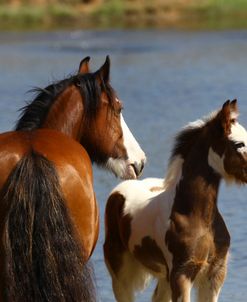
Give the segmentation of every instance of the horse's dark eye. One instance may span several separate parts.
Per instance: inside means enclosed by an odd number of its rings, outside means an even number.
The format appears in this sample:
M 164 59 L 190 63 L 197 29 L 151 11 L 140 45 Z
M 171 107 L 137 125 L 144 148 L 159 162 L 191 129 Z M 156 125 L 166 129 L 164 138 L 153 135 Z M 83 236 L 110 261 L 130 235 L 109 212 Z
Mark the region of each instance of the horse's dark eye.
M 76 85 L 74 86 L 81 87 L 81 83 L 79 79 L 75 79 L 74 84 Z
M 116 114 L 119 115 L 120 115 L 123 109 L 122 105 L 121 107 L 115 110 Z
M 240 143 L 236 143 L 234 144 L 236 149 L 238 149 L 246 146 L 245 145 L 243 142 L 238 142 Z

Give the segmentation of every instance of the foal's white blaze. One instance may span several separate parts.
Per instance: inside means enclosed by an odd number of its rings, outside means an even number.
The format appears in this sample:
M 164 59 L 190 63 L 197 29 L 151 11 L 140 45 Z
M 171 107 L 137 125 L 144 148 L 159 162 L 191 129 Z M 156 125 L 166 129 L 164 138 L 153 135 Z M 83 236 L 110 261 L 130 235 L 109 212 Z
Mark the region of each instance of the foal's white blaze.
M 245 128 L 237 122 L 236 122 L 231 125 L 231 132 L 229 136 L 228 135 L 229 140 L 230 140 L 235 143 L 242 143 L 245 145 L 244 146 L 237 149 L 238 152 L 243 153 L 247 153 L 247 132 Z M 230 180 L 231 178 L 227 173 L 225 170 L 224 165 L 224 159 L 225 155 L 223 154 L 222 158 L 210 147 L 208 155 L 208 162 L 211 167 L 218 173 L 227 180 Z
M 145 154 L 141 148 L 126 124 L 122 115 L 122 113 L 120 119 L 123 133 L 123 143 L 127 153 L 127 160 L 115 158 L 109 158 L 107 162 L 107 165 L 108 169 L 112 170 L 118 177 L 125 179 L 133 179 L 137 178 L 136 172 L 133 166 L 134 165 L 139 171 L 146 161 L 146 157 Z
M 236 149 L 239 151 L 237 152 L 243 153 L 247 152 L 247 132 L 245 128 L 237 122 L 235 122 L 231 127 L 231 134 L 229 135 L 229 139 L 235 143 L 243 143 L 244 145 L 243 147 Z

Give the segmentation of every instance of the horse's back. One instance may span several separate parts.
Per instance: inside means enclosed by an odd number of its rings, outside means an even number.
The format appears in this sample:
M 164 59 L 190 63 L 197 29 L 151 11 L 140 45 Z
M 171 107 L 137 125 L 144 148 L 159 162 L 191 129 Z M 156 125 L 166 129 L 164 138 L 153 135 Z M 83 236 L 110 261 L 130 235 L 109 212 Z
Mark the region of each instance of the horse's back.
M 105 215 L 106 231 L 104 250 L 105 261 L 109 271 L 113 279 L 113 287 L 115 295 L 119 297 L 125 296 L 124 301 L 133 301 L 133 291 L 144 289 L 148 283 L 150 277 L 150 273 L 155 276 L 166 276 L 169 258 L 167 260 L 168 253 L 165 247 L 165 236 L 163 207 L 167 207 L 166 216 L 167 222 L 170 214 L 170 208 L 169 203 L 161 202 L 163 194 L 166 194 L 164 188 L 164 179 L 156 178 L 147 178 L 143 180 L 128 180 L 123 182 L 116 186 L 110 195 L 107 202 Z M 127 292 L 124 288 L 128 288 Z
M 163 179 L 155 178 L 147 178 L 143 180 L 131 180 L 125 181 L 118 185 L 112 192 L 108 199 L 106 210 L 106 225 L 107 229 L 115 229 L 116 223 L 109 217 L 118 217 L 117 225 L 119 225 L 119 230 L 120 234 L 124 230 L 128 229 L 128 232 L 125 231 L 126 236 L 121 237 L 125 245 L 133 252 L 135 246 L 147 235 L 151 238 L 157 238 L 157 234 L 160 233 L 158 222 L 160 214 L 162 213 L 161 207 L 166 206 L 160 202 L 164 192 L 161 186 L 163 183 Z M 170 205 L 167 203 L 167 219 L 170 213 Z M 163 219 L 162 215 L 161 219 Z
M 88 259 L 95 245 L 96 240 L 98 236 L 98 211 L 93 188 L 92 167 L 90 159 L 84 148 L 77 142 L 65 135 L 54 130 L 41 129 L 34 131 L 19 131 L 7 132 L 0 135 L 0 188 L 2 188 L 11 172 L 22 158 L 31 152 L 35 152 L 44 157 L 53 164 L 58 175 L 59 183 L 72 219 L 79 237 L 87 248 L 85 254 Z

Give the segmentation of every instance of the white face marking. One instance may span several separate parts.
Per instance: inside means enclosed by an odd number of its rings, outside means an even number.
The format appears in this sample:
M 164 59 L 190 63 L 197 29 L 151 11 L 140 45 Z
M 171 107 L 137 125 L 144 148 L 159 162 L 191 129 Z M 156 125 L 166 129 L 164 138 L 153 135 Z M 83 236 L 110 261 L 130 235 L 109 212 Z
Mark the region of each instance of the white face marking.
M 135 170 L 132 165 L 135 165 L 137 169 L 140 169 L 146 161 L 146 157 L 144 152 L 143 151 L 130 131 L 123 118 L 122 113 L 120 117 L 120 118 L 122 130 L 123 132 L 123 143 L 127 153 L 127 160 L 115 158 L 109 158 L 107 162 L 106 167 L 110 170 L 117 176 L 123 179 L 133 179 L 137 178 L 138 174 L 137 176 Z
M 229 135 L 229 139 L 235 143 L 242 143 L 245 145 L 237 149 L 238 152 L 243 153 L 247 152 L 247 132 L 245 128 L 237 122 L 235 122 L 231 127 L 231 134 Z
M 128 158 L 131 164 L 133 163 L 137 163 L 137 164 L 143 161 L 146 161 L 146 157 L 144 152 L 143 151 L 140 147 L 133 135 L 129 129 L 123 118 L 122 113 L 121 115 L 121 123 L 123 134 L 123 141 L 127 152 Z

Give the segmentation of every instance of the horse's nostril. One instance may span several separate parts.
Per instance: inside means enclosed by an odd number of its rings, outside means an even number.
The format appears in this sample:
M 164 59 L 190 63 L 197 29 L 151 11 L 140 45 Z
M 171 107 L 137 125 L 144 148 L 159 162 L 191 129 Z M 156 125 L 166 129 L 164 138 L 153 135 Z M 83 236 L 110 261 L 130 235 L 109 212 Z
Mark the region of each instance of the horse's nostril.
M 139 174 L 138 164 L 136 162 L 130 165 L 133 167 L 133 168 L 137 177 Z
M 130 165 L 133 167 L 133 168 L 135 172 L 136 176 L 139 176 L 142 172 L 143 171 L 145 162 L 142 160 L 141 163 L 137 164 L 139 163 L 136 162 Z
M 140 166 L 140 174 L 141 174 L 144 168 L 145 162 L 146 161 L 142 160 Z

